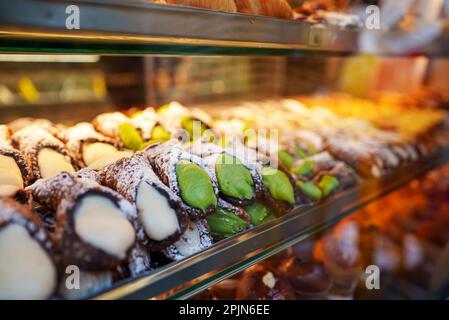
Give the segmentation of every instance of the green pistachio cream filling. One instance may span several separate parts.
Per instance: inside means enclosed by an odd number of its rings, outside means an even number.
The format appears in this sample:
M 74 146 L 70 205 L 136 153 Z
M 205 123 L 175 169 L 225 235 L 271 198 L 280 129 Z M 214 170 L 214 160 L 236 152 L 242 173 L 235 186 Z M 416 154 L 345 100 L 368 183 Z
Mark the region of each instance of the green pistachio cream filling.
M 294 190 L 289 179 L 285 173 L 277 169 L 267 166 L 262 169 L 262 181 L 265 187 L 267 188 L 274 199 L 281 200 L 285 201 L 293 205 L 295 201 Z
M 220 191 L 225 195 L 231 197 L 243 200 L 249 200 L 254 198 L 254 191 L 253 189 L 254 183 L 250 172 L 237 158 L 226 153 L 222 153 L 218 159 L 215 168 Z
M 151 140 L 155 140 L 163 142 L 166 141 L 170 140 L 171 137 L 170 132 L 167 131 L 164 127 L 160 125 L 156 125 L 152 130 Z
M 324 175 L 321 179 L 318 185 L 322 191 L 324 197 L 327 197 L 337 189 L 339 188 L 340 184 L 338 179 L 332 176 L 328 175 Z
M 182 128 L 186 130 L 189 134 L 190 140 L 195 140 L 202 137 L 204 133 L 207 129 L 207 127 L 204 123 L 199 120 L 194 119 L 189 117 L 187 117 L 181 120 Z M 194 135 L 199 133 L 199 136 L 195 137 Z
M 209 226 L 211 230 L 212 234 L 228 237 L 243 231 L 246 229 L 246 223 L 240 218 L 231 212 L 225 210 L 220 207 L 214 214 L 206 218 Z
M 124 122 L 119 127 L 119 137 L 125 147 L 128 149 L 136 151 L 141 150 L 142 146 L 143 146 L 144 142 L 140 134 L 130 123 Z
M 252 205 L 247 207 L 246 208 L 246 212 L 248 213 L 252 225 L 257 226 L 272 220 L 276 218 L 276 217 L 266 206 L 259 202 L 257 202 Z
M 186 160 L 181 160 L 176 165 L 176 173 L 183 201 L 190 206 L 201 210 L 204 212 L 211 206 L 217 206 L 217 200 L 210 177 L 205 170 L 198 165 Z
M 289 169 L 292 168 L 293 165 L 295 161 L 295 158 L 288 152 L 284 150 L 280 150 L 278 154 L 280 162 L 287 168 Z

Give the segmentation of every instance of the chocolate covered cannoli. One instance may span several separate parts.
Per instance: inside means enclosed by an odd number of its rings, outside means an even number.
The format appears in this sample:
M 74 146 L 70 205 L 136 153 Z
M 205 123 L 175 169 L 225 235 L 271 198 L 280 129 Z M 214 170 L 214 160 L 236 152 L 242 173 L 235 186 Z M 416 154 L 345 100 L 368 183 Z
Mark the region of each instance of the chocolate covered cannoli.
M 19 190 L 21 190 L 28 184 L 31 179 L 31 172 L 27 161 L 18 150 L 12 147 L 10 143 L 10 135 L 8 127 L 0 124 L 0 196 L 15 196 Z
M 38 217 L 31 212 L 29 207 L 21 205 L 9 198 L 0 197 L 0 299 L 45 299 L 51 297 L 56 288 L 57 282 L 57 270 L 53 259 L 54 251 L 53 245 L 46 233 L 41 226 Z
M 210 169 L 200 158 L 191 154 L 186 151 L 175 141 L 170 141 L 163 144 L 156 144 L 149 147 L 145 150 L 151 165 L 156 173 L 164 184 L 168 186 L 176 195 L 180 197 L 189 208 L 189 215 L 192 220 L 200 219 L 215 212 L 218 203 L 217 196 L 219 192 L 214 171 Z
M 201 157 L 211 170 L 214 170 L 217 178 L 218 186 L 220 193 L 220 197 L 233 204 L 239 206 L 246 206 L 255 202 L 256 197 L 260 196 L 263 190 L 261 174 L 260 174 L 262 166 L 260 162 L 251 163 L 242 150 L 237 151 L 231 148 L 225 150 L 216 144 L 208 143 L 204 143 L 199 140 L 191 145 L 187 150 L 193 154 Z M 245 148 L 242 144 L 241 148 Z
M 262 181 L 264 188 L 263 202 L 270 210 L 272 212 L 278 216 L 285 213 L 297 203 L 301 203 L 301 199 L 298 197 L 294 186 L 295 182 L 292 176 L 288 171 L 281 167 L 276 168 L 269 166 L 264 166 L 262 169 Z
M 149 251 L 144 248 L 141 245 L 137 244 L 130 252 L 127 265 L 127 269 L 129 273 L 129 276 L 134 277 L 141 275 L 146 272 L 150 271 L 152 267 L 151 266 L 151 261 Z
M 31 126 L 20 130 L 13 134 L 12 139 L 13 144 L 23 155 L 29 161 L 32 175 L 32 181 L 43 178 L 47 178 L 55 175 L 63 171 L 74 172 L 76 167 L 76 163 L 62 142 L 44 129 L 35 126 Z
M 39 180 L 27 189 L 38 203 L 52 209 L 56 212 L 56 224 L 55 237 L 64 263 L 68 265 L 73 264 L 79 266 L 82 270 L 96 272 L 111 269 L 126 261 L 130 252 L 135 243 L 135 226 L 138 224 L 134 206 L 113 190 L 100 185 L 93 180 L 79 177 L 75 174 L 64 172 L 50 178 Z
M 185 232 L 181 236 L 179 240 L 162 251 L 166 257 L 174 261 L 179 261 L 184 259 L 192 255 L 202 251 L 212 246 L 213 244 L 213 240 L 208 226 L 206 220 L 200 220 L 196 221 L 191 221 L 188 226 Z
M 100 171 L 95 170 L 88 168 L 83 168 L 76 173 L 76 176 L 81 179 L 88 179 L 98 183 L 101 184 L 101 182 Z
M 135 203 L 140 227 L 137 231 L 138 240 L 145 245 L 149 245 L 154 250 L 159 250 L 164 248 L 178 240 L 180 235 L 185 231 L 188 221 L 187 212 L 189 209 L 176 194 L 165 185 L 160 180 L 153 170 L 145 153 L 139 152 L 132 157 L 122 159 L 108 166 L 100 172 L 101 181 L 105 185 L 115 190 L 131 203 Z
M 250 223 L 250 217 L 246 211 L 242 208 L 236 207 L 229 203 L 221 199 L 219 201 L 219 207 L 217 211 L 211 215 L 206 218 L 208 224 L 212 235 L 216 241 L 229 237 L 244 231 L 249 227 Z
M 63 131 L 59 136 L 65 143 L 70 152 L 76 157 L 79 167 L 88 167 L 95 170 L 99 170 L 108 165 L 124 157 L 132 156 L 132 151 L 119 151 L 119 145 L 112 139 L 98 133 L 90 123 L 83 122 L 78 124 Z

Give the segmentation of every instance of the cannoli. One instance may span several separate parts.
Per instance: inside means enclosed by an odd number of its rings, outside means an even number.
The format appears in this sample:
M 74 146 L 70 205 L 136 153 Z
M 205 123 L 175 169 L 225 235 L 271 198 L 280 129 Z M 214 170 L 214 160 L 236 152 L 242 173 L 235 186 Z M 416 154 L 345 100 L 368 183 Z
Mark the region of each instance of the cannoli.
M 49 132 L 53 135 L 56 135 L 58 131 L 58 126 L 46 119 L 36 118 L 31 118 L 26 117 L 22 118 L 19 118 L 9 123 L 8 126 L 10 129 L 12 133 L 14 133 L 28 127 L 35 126 L 33 127 L 38 127 L 45 130 Z
M 106 136 L 113 139 L 117 139 L 119 136 L 119 128 L 122 123 L 129 123 L 130 119 L 124 114 L 120 112 L 113 112 L 109 113 L 104 113 L 96 116 L 92 122 L 93 125 L 97 131 Z
M 345 163 L 338 161 L 336 165 L 331 169 L 326 171 L 324 170 L 320 172 L 316 175 L 314 179 L 315 181 L 323 191 L 323 196 L 326 197 L 333 193 L 334 193 L 351 188 L 357 185 L 358 181 L 358 178 L 351 168 L 348 168 Z
M 150 271 L 152 267 L 149 252 L 144 248 L 141 245 L 137 244 L 130 252 L 127 265 L 127 269 L 130 277 L 135 277 L 141 275 L 146 272 Z
M 278 163 L 278 167 L 276 168 L 270 165 L 271 151 L 267 151 L 263 156 L 252 148 L 244 146 L 238 139 L 232 141 L 232 149 L 237 158 L 244 159 L 254 167 L 257 173 L 261 178 L 261 186 L 262 190 L 260 199 L 265 205 L 269 207 L 270 211 L 277 215 L 281 215 L 291 208 L 295 203 L 299 203 L 301 199 L 296 196 L 296 191 L 293 177 L 284 166 Z
M 184 259 L 192 255 L 202 251 L 212 246 L 213 240 L 208 226 L 206 220 L 200 220 L 193 222 L 192 220 L 189 224 L 185 232 L 181 236 L 179 240 L 162 251 L 166 257 L 174 261 L 179 261 Z
M 378 178 L 385 174 L 385 163 L 372 147 L 364 145 L 356 140 L 345 139 L 341 140 L 341 138 L 336 137 L 327 139 L 327 148 L 332 155 L 348 164 L 358 172 L 364 176 Z
M 13 199 L 0 197 L 0 299 L 45 299 L 51 297 L 56 288 L 57 282 L 57 270 L 53 259 L 54 253 L 54 249 L 52 243 L 41 226 L 38 218 L 30 211 L 29 207 L 18 204 Z
M 16 195 L 18 191 L 23 189 L 28 184 L 31 179 L 31 172 L 28 163 L 19 151 L 12 147 L 10 141 L 9 128 L 3 125 L 0 125 L 0 196 L 12 196 Z
M 153 108 L 149 107 L 142 111 L 136 113 L 131 116 L 131 125 L 139 131 L 141 136 L 144 141 L 159 142 L 164 142 L 170 140 L 171 136 L 169 132 L 162 126 L 161 121 L 158 115 Z
M 150 107 L 141 112 L 138 112 L 130 118 L 120 112 L 106 113 L 98 115 L 92 122 L 96 130 L 104 135 L 113 139 L 119 144 L 130 150 L 137 151 L 145 149 L 149 145 L 155 142 L 162 142 L 170 139 L 170 135 L 158 122 L 158 118 L 154 118 L 154 112 Z M 146 137 L 150 137 L 149 141 Z
M 245 209 L 247 213 L 250 218 L 250 221 L 251 225 L 256 226 L 261 225 L 268 222 L 273 220 L 276 219 L 276 215 L 263 203 L 259 201 L 255 203 L 245 208 Z
M 13 134 L 12 139 L 14 146 L 18 148 L 25 158 L 27 158 L 30 164 L 32 175 L 32 181 L 43 178 L 47 178 L 55 175 L 63 171 L 74 172 L 76 167 L 75 162 L 62 142 L 44 129 L 35 126 L 31 126 L 20 130 Z
M 304 158 L 294 161 L 291 167 L 291 172 L 293 172 L 297 177 L 301 177 L 305 178 L 309 177 L 313 177 L 320 172 L 325 171 L 331 170 L 333 168 L 337 165 L 338 161 L 333 158 L 327 151 L 324 151 L 309 157 Z
M 78 124 L 63 131 L 59 136 L 65 142 L 68 149 L 76 158 L 79 167 L 88 167 L 95 170 L 98 170 L 124 157 L 132 156 L 132 151 L 119 151 L 119 147 L 115 141 L 97 132 L 90 123 L 83 122 Z
M 229 237 L 244 231 L 249 227 L 250 217 L 247 212 L 243 209 L 232 205 L 221 199 L 219 201 L 219 207 L 217 211 L 213 214 L 206 218 L 208 224 L 212 235 L 216 241 Z
M 176 195 L 180 197 L 189 208 L 189 215 L 192 220 L 200 219 L 215 212 L 218 202 L 217 198 L 218 190 L 214 171 L 210 169 L 200 158 L 191 154 L 186 151 L 175 141 L 170 141 L 163 144 L 156 144 L 149 147 L 145 151 L 152 167 L 163 183 L 167 185 Z
M 75 270 L 71 268 L 74 266 L 67 266 L 63 273 L 65 274 L 60 281 L 60 284 L 58 288 L 58 295 L 63 298 L 69 300 L 73 300 L 88 299 L 109 289 L 116 281 L 131 277 L 135 277 L 151 270 L 149 253 L 139 245 L 136 245 L 130 252 L 127 262 L 113 270 L 102 271 L 98 272 L 93 272 L 82 270 Z M 78 286 L 74 288 L 73 272 L 79 272 L 76 285 Z
M 137 232 L 138 240 L 145 245 L 149 245 L 154 250 L 159 250 L 164 248 L 178 240 L 180 235 L 184 232 L 188 222 L 187 213 L 188 209 L 177 195 L 165 185 L 160 180 L 154 172 L 145 153 L 140 152 L 129 158 L 124 158 L 108 166 L 99 173 L 102 184 L 111 188 L 119 193 L 130 202 L 136 204 L 138 217 L 141 227 Z
M 283 135 L 280 139 L 280 148 L 278 152 L 279 161 L 287 168 L 290 169 L 293 167 L 294 163 L 297 159 L 303 159 L 314 155 L 320 152 L 324 149 L 324 142 L 322 138 L 317 134 L 313 132 L 308 130 L 304 130 L 300 129 L 288 134 Z
M 264 193 L 263 200 L 264 204 L 268 206 L 272 212 L 278 216 L 283 214 L 291 208 L 296 203 L 301 201 L 297 198 L 294 185 L 295 185 L 293 178 L 287 171 L 280 167 L 276 168 L 269 166 L 264 166 L 262 169 L 262 181 L 264 188 Z
M 302 199 L 309 203 L 318 201 L 334 193 L 347 189 L 356 185 L 357 183 L 357 177 L 351 168 L 347 167 L 343 162 L 335 160 L 328 152 L 324 151 L 313 156 L 295 161 L 291 171 L 297 179 L 296 184 L 301 193 Z
M 39 180 L 27 189 L 38 203 L 52 209 L 56 212 L 56 224 L 55 237 L 64 263 L 68 265 L 73 264 L 79 266 L 82 270 L 95 272 L 109 270 L 127 260 L 130 251 L 134 246 L 136 236 L 134 227 L 138 224 L 134 207 L 119 194 L 108 188 L 100 185 L 91 179 L 81 178 L 72 173 L 63 172 L 51 178 Z
M 215 144 L 209 143 L 204 143 L 200 140 L 191 145 L 187 150 L 193 154 L 201 157 L 211 170 L 214 170 L 217 178 L 218 186 L 220 192 L 220 196 L 226 201 L 238 206 L 246 206 L 254 203 L 257 196 L 261 194 L 262 188 L 262 181 L 260 173 L 261 169 L 261 164 L 257 162 L 251 164 L 248 158 L 244 156 L 242 151 L 237 152 L 231 149 L 224 149 Z
M 114 280 L 113 276 L 113 272 L 109 271 L 97 272 L 96 273 L 79 270 L 79 276 L 76 284 L 72 282 L 73 275 L 69 272 L 70 273 L 65 273 L 60 282 L 58 289 L 58 295 L 67 300 L 79 300 L 86 299 L 95 295 L 111 287 Z M 68 271 L 72 271 L 70 268 Z
M 173 102 L 161 107 L 157 111 L 158 116 L 159 114 L 162 126 L 172 134 L 186 142 L 190 140 L 192 141 L 201 138 L 206 130 L 211 128 L 211 120 L 206 113 L 198 109 L 189 109 L 176 102 Z

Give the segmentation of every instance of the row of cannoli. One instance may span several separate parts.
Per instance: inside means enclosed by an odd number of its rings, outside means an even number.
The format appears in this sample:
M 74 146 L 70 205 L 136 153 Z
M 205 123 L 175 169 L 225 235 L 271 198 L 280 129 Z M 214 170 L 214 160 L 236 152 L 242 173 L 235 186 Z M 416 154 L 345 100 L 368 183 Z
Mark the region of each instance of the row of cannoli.
M 214 124 L 215 129 L 220 132 L 226 132 L 230 127 L 239 134 L 243 134 L 250 128 L 255 130 L 259 128 L 276 128 L 280 133 L 280 140 L 301 140 L 305 143 L 310 145 L 312 151 L 327 151 L 334 157 L 351 166 L 362 176 L 378 178 L 391 172 L 402 165 L 416 160 L 420 157 L 426 156 L 449 143 L 447 132 L 448 117 L 445 113 L 438 119 L 439 123 L 433 125 L 430 131 L 422 132 L 418 135 L 405 135 L 393 130 L 382 130 L 365 120 L 354 118 L 346 118 L 338 115 L 328 108 L 323 108 L 318 105 L 307 106 L 295 99 L 282 99 L 280 100 L 270 100 L 253 103 L 244 103 L 217 115 L 217 119 Z
M 298 206 L 315 203 L 357 184 L 357 174 L 379 176 L 406 162 L 415 160 L 422 153 L 416 145 L 359 121 L 341 121 L 328 110 L 309 110 L 294 99 L 247 104 L 230 113 L 231 118 L 213 121 L 176 103 L 169 104 L 156 112 L 149 108 L 141 112 L 101 114 L 92 123 L 81 123 L 71 127 L 62 127 L 43 120 L 21 119 L 0 128 L 0 168 L 9 168 L 0 170 L 0 191 L 6 190 L 3 196 L 14 196 L 25 187 L 26 200 L 32 198 L 38 206 L 25 206 L 20 209 L 40 222 L 39 229 L 48 236 L 54 248 L 47 252 L 54 264 L 58 286 L 48 294 L 41 292 L 31 298 L 51 297 L 82 298 L 108 287 L 116 280 L 141 274 L 162 263 L 160 257 L 168 261 L 177 261 L 210 247 L 214 242 L 270 221 Z M 78 291 L 66 290 L 64 269 L 71 265 L 81 268 L 84 290 Z M 244 128 L 273 127 L 282 123 L 278 145 L 273 137 L 244 136 Z M 222 133 L 228 124 L 236 129 L 230 139 Z M 5 198 L 5 205 L 0 211 L 8 212 L 11 201 Z M 205 134 L 210 128 L 214 138 Z M 5 229 L 0 225 L 0 239 Z M 185 131 L 191 136 L 184 139 Z
M 118 144 L 128 149 L 136 151 L 141 150 L 154 143 L 167 141 L 171 139 L 177 139 L 185 142 L 193 140 L 195 136 L 199 139 L 205 131 L 211 128 L 209 124 L 211 121 L 207 114 L 197 109 L 189 109 L 176 102 L 171 103 L 161 107 L 156 111 L 150 107 L 140 111 L 135 111 L 131 110 L 128 116 L 121 112 L 114 112 L 101 114 L 91 121 L 96 131 L 113 140 Z
M 206 143 L 202 152 L 199 145 L 190 145 L 191 153 L 174 140 L 166 143 L 152 145 L 142 152 L 121 159 L 100 170 L 84 169 L 78 172 L 66 171 L 46 178 L 42 177 L 25 189 L 39 206 L 34 214 L 30 206 L 21 207 L 35 219 L 53 215 L 53 225 L 49 227 L 48 219 L 40 222 L 40 230 L 52 240 L 54 251 L 47 253 L 52 260 L 59 286 L 24 297 L 37 298 L 54 296 L 68 298 L 82 298 L 108 286 L 118 279 L 128 276 L 134 276 L 151 269 L 150 252 L 157 252 L 170 260 L 181 260 L 212 245 L 213 241 L 236 234 L 283 213 L 297 203 L 298 199 L 289 173 L 256 162 L 253 167 L 241 157 L 246 147 L 242 144 L 239 151 L 228 149 Z M 80 268 L 84 281 L 83 290 L 74 292 L 66 288 L 64 271 L 69 265 Z M 4 230 L 0 228 L 0 237 Z M 9 209 L 5 206 L 0 211 Z

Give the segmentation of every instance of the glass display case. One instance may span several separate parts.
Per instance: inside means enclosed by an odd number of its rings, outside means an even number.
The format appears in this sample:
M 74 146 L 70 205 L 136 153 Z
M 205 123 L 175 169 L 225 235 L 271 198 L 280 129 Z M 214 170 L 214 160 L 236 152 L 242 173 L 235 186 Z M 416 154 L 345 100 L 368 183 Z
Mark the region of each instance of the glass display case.
M 0 282 L 0 298 L 109 299 L 447 299 L 448 295 L 447 254 L 449 219 L 449 93 L 448 1 L 430 1 L 425 5 L 387 1 L 280 1 L 288 11 L 251 10 L 234 0 L 230 10 L 190 7 L 184 1 L 52 0 L 0 1 L 0 216 L 0 251 L 15 258 L 13 225 L 20 225 L 43 250 L 50 266 L 39 270 L 49 279 L 37 293 L 22 289 L 23 276 L 14 271 L 0 276 L 18 291 L 13 294 Z M 81 272 L 81 290 L 70 291 L 66 284 L 73 265 Z M 31 263 L 27 257 L 17 257 L 17 264 Z M 217 160 L 232 157 L 230 167 Z M 2 261 L 7 271 L 14 267 Z

